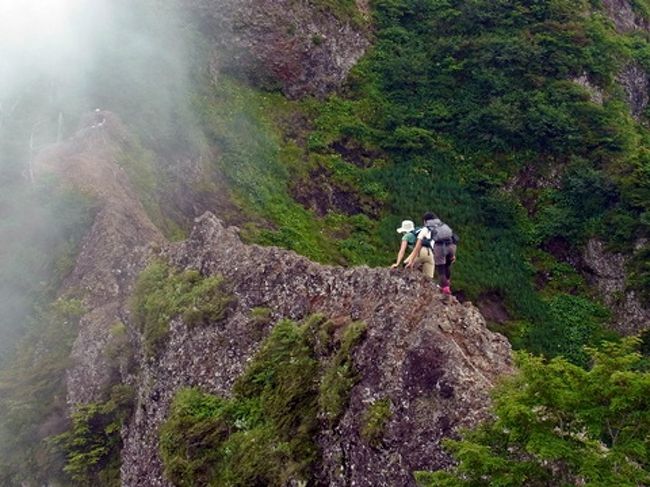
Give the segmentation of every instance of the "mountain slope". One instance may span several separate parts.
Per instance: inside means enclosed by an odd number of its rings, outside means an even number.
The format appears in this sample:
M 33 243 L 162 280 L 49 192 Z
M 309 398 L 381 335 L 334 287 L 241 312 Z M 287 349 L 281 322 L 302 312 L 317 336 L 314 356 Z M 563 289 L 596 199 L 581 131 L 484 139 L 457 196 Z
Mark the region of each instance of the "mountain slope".
M 65 280 L 41 338 L 20 349 L 16 368 L 0 372 L 1 401 L 9 412 L 0 422 L 0 435 L 9 439 L 3 451 L 16 451 L 12 442 L 40 446 L 0 469 L 2 481 L 41 484 L 53 479 L 107 485 L 129 485 L 201 484 L 207 475 L 217 483 L 239 471 L 264 484 L 311 479 L 323 485 L 411 485 L 413 469 L 435 470 L 450 464 L 439 442 L 486 416 L 492 384 L 510 369 L 510 343 L 493 330 L 506 333 L 512 346 L 585 365 L 589 359 L 582 348 L 623 333 L 648 335 L 650 171 L 648 151 L 649 7 L 644 0 L 530 2 L 514 0 L 379 0 L 362 12 L 363 2 L 339 0 L 221 2 L 185 0 L 173 3 L 173 22 L 163 23 L 149 3 L 140 5 L 157 34 L 168 29 L 191 45 L 189 66 L 177 59 L 182 43 L 157 44 L 157 35 L 140 45 L 158 72 L 132 86 L 120 69 L 123 58 L 113 53 L 95 74 L 102 110 L 81 118 L 81 130 L 44 151 L 35 160 L 36 177 L 44 182 L 52 174 L 95 201 L 96 217 Z M 434 287 L 419 275 L 363 266 L 388 266 L 397 247 L 396 225 L 432 208 L 462 236 L 453 281 L 457 298 L 444 303 Z M 56 440 L 66 456 L 67 470 L 45 453 L 45 438 L 65 432 Z M 41 414 L 36 404 L 53 404 L 55 412 Z M 267 457 L 250 446 L 274 445 Z M 141 25 L 124 1 L 139 38 Z M 301 405 L 295 416 L 283 400 Z M 74 341 L 68 363 L 67 341 Z
M 361 485 L 412 485 L 412 470 L 441 468 L 449 463 L 440 441 L 461 427 L 473 425 L 484 416 L 489 404 L 489 392 L 499 375 L 510 372 L 510 347 L 505 338 L 489 331 L 476 307 L 443 300 L 431 282 L 417 274 L 382 269 L 325 267 L 283 249 L 244 245 L 234 228 L 227 228 L 210 212 L 198 219 L 189 240 L 170 245 L 155 228 L 122 168 L 115 163 L 136 143 L 113 113 L 103 112 L 73 138 L 42 153 L 36 163 L 39 174 L 57 172 L 79 190 L 93 195 L 98 213 L 84 240 L 74 269 L 65 282 L 62 295 L 80 297 L 84 308 L 67 373 L 67 398 L 75 425 L 64 442 L 74 480 L 107 478 L 119 462 L 120 448 L 109 450 L 94 463 L 74 459 L 90 453 L 91 437 L 102 417 L 96 411 L 107 410 L 109 419 L 124 410 L 113 405 L 117 393 L 131 395 L 133 416 L 125 415 L 120 439 L 114 426 L 104 442 L 122 444 L 122 485 L 170 485 L 163 474 L 159 448 L 161 429 L 175 394 L 185 387 L 198 387 L 205 393 L 230 397 L 233 388 L 281 319 L 304 320 L 317 313 L 325 317 L 318 334 L 328 333 L 333 344 L 314 348 L 312 354 L 324 372 L 314 380 L 321 384 L 321 407 L 312 439 L 320 453 L 306 475 L 323 485 L 346 485 L 352 480 Z M 144 275 L 161 260 L 170 264 L 170 273 L 159 274 L 145 291 L 134 281 L 148 262 Z M 172 302 L 189 303 L 163 312 L 155 336 L 146 320 Z M 345 342 L 347 331 L 356 329 L 360 334 L 345 356 L 333 352 Z M 384 416 L 369 434 L 367 430 L 373 403 L 385 408 Z M 218 303 L 220 293 L 229 296 L 218 316 L 203 310 Z M 219 288 L 206 288 L 202 284 L 213 277 L 219 277 Z M 146 304 L 149 294 L 162 292 L 163 300 Z
M 232 387 L 274 322 L 282 318 L 302 320 L 318 312 L 331 320 L 338 336 L 355 322 L 363 322 L 368 328 L 351 358 L 357 379 L 342 407 L 341 418 L 329 425 L 322 417 L 317 440 L 323 462 L 316 465 L 314 475 L 322 485 L 382 485 L 412 485 L 411 472 L 416 469 L 443 467 L 447 461 L 439 441 L 458 427 L 471 425 L 481 418 L 489 402 L 488 393 L 497 377 L 510 370 L 509 347 L 504 338 L 488 331 L 477 309 L 453 302 L 446 305 L 430 282 L 420 276 L 363 268 L 347 270 L 320 266 L 290 252 L 242 244 L 234 229 L 227 229 L 214 215 L 207 214 L 199 218 L 190 238 L 162 253 L 178 269 L 197 269 L 205 276 L 222 275 L 235 303 L 226 318 L 218 322 L 209 321 L 194 326 L 179 318 L 171 320 L 168 339 L 155 358 L 143 359 L 137 383 L 138 398 L 133 422 L 126 430 L 122 481 L 127 485 L 150 485 L 162 481 L 157 452 L 159 426 L 168 413 L 169 402 L 180 387 L 195 386 L 209 393 L 230 396 Z M 370 405 L 381 400 L 390 402 L 391 419 L 385 423 L 380 448 L 373 448 L 361 435 L 364 414 Z M 252 310 L 265 308 L 270 313 L 261 327 Z M 320 360 L 324 361 L 328 354 L 321 352 Z

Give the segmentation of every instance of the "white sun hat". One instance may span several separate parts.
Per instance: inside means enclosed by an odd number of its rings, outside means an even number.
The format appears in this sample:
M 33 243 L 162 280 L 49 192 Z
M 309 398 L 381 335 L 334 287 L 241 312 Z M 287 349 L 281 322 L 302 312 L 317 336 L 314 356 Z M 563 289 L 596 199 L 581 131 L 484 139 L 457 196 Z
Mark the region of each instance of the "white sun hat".
M 406 220 L 402 221 L 401 227 L 397 229 L 397 233 L 407 233 L 413 231 L 415 228 L 414 222 L 409 220 Z

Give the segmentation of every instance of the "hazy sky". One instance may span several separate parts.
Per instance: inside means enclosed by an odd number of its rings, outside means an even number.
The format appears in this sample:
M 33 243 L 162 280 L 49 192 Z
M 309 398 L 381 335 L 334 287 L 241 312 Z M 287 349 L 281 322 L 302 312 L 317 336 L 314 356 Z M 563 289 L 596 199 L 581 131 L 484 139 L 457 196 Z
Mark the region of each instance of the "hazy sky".
M 0 0 L 0 89 L 3 95 L 15 93 L 24 80 L 25 75 L 63 77 L 72 73 L 77 74 L 88 68 L 92 60 L 92 33 L 111 22 L 111 17 L 106 1 L 100 0 Z
M 28 208 L 29 205 L 46 205 L 50 203 L 36 202 L 24 177 L 32 136 L 38 149 L 55 141 L 59 119 L 64 120 L 64 137 L 76 132 L 80 116 L 96 107 L 115 111 L 145 144 L 161 141 L 172 144 L 176 123 L 187 127 L 191 118 L 187 108 L 189 87 L 187 53 L 182 32 L 178 27 L 181 22 L 171 0 L 0 0 L 0 356 L 8 332 L 23 327 L 29 301 L 27 290 L 39 289 L 38 283 L 47 279 L 46 268 L 54 256 L 50 255 L 52 238 L 66 239 L 65 235 L 56 236 L 58 226 L 48 219 L 48 208 Z M 33 218 L 35 212 L 44 218 Z

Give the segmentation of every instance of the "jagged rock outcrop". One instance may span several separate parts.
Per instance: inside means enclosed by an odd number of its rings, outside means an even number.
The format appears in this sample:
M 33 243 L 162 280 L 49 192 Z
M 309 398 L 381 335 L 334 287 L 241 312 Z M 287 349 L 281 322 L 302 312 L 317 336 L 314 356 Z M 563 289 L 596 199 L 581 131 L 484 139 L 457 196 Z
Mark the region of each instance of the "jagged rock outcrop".
M 351 392 L 348 406 L 339 424 L 333 429 L 323 428 L 318 440 L 323 455 L 317 474 L 320 485 L 397 486 L 413 485 L 412 470 L 442 468 L 450 463 L 441 446 L 441 440 L 461 426 L 470 426 L 486 416 L 490 390 L 498 376 L 511 372 L 510 347 L 505 338 L 488 330 L 478 310 L 470 304 L 446 303 L 429 280 L 417 274 L 365 268 L 346 269 L 318 265 L 294 253 L 280 249 L 243 245 L 234 227 L 227 228 L 211 212 L 200 217 L 189 240 L 169 247 L 162 254 L 177 267 L 198 269 L 203 274 L 224 276 L 237 302 L 226 321 L 216 324 L 188 328 L 180 318 L 172 321 L 167 345 L 158 358 L 143 361 L 137 384 L 138 396 L 135 416 L 125 432 L 122 473 L 124 486 L 170 486 L 163 476 L 158 451 L 158 429 L 168 413 L 170 401 L 180 387 L 197 386 L 210 393 L 229 396 L 234 380 L 241 374 L 272 324 L 261 330 L 249 311 L 255 307 L 269 308 L 274 319 L 287 318 L 298 320 L 318 312 L 341 324 L 359 319 L 368 325 L 367 336 L 355 351 L 354 360 L 360 379 Z M 364 412 L 374 401 L 390 398 L 393 415 L 386 427 L 381 448 L 368 445 L 360 435 Z
M 642 67 L 637 64 L 629 64 L 617 75 L 617 80 L 623 89 L 626 95 L 627 101 L 630 107 L 630 112 L 635 119 L 639 120 L 646 108 L 650 99 L 650 78 L 647 72 Z
M 583 257 L 583 261 L 589 273 L 589 277 L 604 301 L 612 310 L 614 318 L 612 325 L 614 329 L 625 335 L 631 335 L 639 333 L 650 328 L 650 311 L 642 305 L 635 291 L 626 289 L 626 268 L 627 258 L 623 254 L 607 251 L 603 242 L 596 239 L 590 239 L 587 245 Z
M 622 33 L 631 32 L 637 30 L 646 30 L 650 29 L 650 23 L 635 11 L 629 0 L 603 0 L 602 4 L 606 13 L 612 20 L 617 30 Z
M 119 119 L 107 112 L 96 112 L 73 138 L 44 151 L 34 164 L 39 174 L 56 173 L 76 188 L 95 197 L 97 212 L 91 229 L 85 237 L 74 269 L 63 285 L 62 294 L 80 295 L 86 308 L 71 355 L 72 363 L 66 378 L 68 401 L 73 409 L 80 404 L 104 401 L 108 388 L 118 380 L 134 386 L 137 396 L 133 417 L 123 431 L 122 484 L 126 486 L 167 486 L 158 451 L 158 428 L 166 418 L 175 392 L 181 387 L 197 386 L 207 392 L 228 396 L 236 379 L 242 374 L 275 321 L 281 318 L 302 319 L 318 311 L 340 325 L 359 319 L 368 325 L 367 335 L 355 351 L 354 364 L 360 376 L 342 418 L 334 428 L 324 426 L 316 439 L 322 454 L 316 473 L 320 485 L 413 485 L 413 470 L 443 468 L 451 461 L 441 448 L 441 440 L 461 427 L 473 425 L 488 414 L 489 392 L 498 376 L 511 372 L 510 347 L 505 337 L 489 332 L 479 311 L 469 304 L 445 303 L 430 281 L 415 273 L 390 272 L 386 269 L 324 267 L 286 250 L 243 245 L 235 228 L 228 228 L 210 212 L 199 219 L 189 240 L 170 245 L 150 220 L 122 168 L 116 162 L 133 141 Z M 153 359 L 144 352 L 142 336 L 131 318 L 129 302 L 137 275 L 152 258 L 153 249 L 177 267 L 199 269 L 204 275 L 223 274 L 236 300 L 225 322 L 189 327 L 179 317 L 171 321 L 169 338 L 161 354 Z M 365 412 L 372 403 L 389 399 L 392 415 L 383 432 L 381 446 L 371 445 L 361 436 Z M 120 366 L 118 372 L 108 353 L 114 338 L 110 332 L 116 322 L 125 323 L 135 357 L 120 357 L 120 363 L 139 361 L 138 371 Z M 271 309 L 273 321 L 261 328 L 250 312 L 255 306 Z
M 111 369 L 104 351 L 110 340 L 110 327 L 125 319 L 125 306 L 133 283 L 144 264 L 148 246 L 153 243 L 162 244 L 165 239 L 149 218 L 132 187 L 124 170 L 115 162 L 132 141 L 126 129 L 115 115 L 108 112 L 96 112 L 91 115 L 74 137 L 42 152 L 35 162 L 37 174 L 57 174 L 69 185 L 93 197 L 97 211 L 92 227 L 84 238 L 74 268 L 63 284 L 61 294 L 79 295 L 87 312 L 81 319 L 79 333 L 74 345 L 71 357 L 73 364 L 68 370 L 67 379 L 68 402 L 72 404 L 93 402 L 100 399 L 110 381 Z
M 196 17 L 202 31 L 212 44 L 212 54 L 211 71 L 216 78 L 222 69 L 245 76 L 266 87 L 280 87 L 288 97 L 300 97 L 306 95 L 322 96 L 336 89 L 342 84 L 350 70 L 369 47 L 368 33 L 360 24 L 343 15 L 338 16 L 329 8 L 304 0 L 181 0 L 182 4 Z M 365 8 L 361 1 L 360 9 Z
M 635 119 L 639 120 L 648 104 L 649 98 L 650 79 L 646 70 L 636 63 L 630 63 L 621 70 L 617 77 L 617 82 L 623 89 L 630 107 L 630 112 Z M 650 22 L 634 8 L 630 0 L 603 0 L 602 5 L 606 15 L 612 20 L 617 31 L 621 33 L 628 33 L 636 31 L 650 31 Z

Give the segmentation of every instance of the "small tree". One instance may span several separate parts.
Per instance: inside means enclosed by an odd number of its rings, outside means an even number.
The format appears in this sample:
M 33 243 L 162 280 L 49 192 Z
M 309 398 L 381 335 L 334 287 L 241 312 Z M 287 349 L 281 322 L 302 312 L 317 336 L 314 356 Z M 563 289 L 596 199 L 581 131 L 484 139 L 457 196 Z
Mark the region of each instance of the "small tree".
M 557 357 L 547 363 L 541 358 L 521 353 L 516 356 L 520 371 L 495 390 L 494 419 L 464 434 L 464 439 L 457 441 L 447 440 L 446 445 L 458 460 L 458 465 L 447 471 L 415 473 L 420 486 L 528 486 L 635 486 L 650 485 L 650 373 L 644 370 L 644 359 L 636 350 L 639 344 L 637 338 L 627 338 L 618 343 L 605 343 L 598 349 L 587 349 L 593 363 L 588 371 Z

